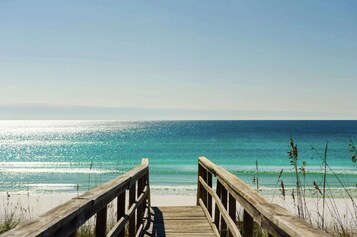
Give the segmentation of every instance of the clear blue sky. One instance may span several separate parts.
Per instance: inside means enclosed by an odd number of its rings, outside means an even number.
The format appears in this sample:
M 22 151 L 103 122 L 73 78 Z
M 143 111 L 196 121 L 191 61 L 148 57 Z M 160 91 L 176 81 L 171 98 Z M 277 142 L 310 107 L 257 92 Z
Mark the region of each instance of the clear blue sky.
M 357 1 L 302 0 L 260 1 L 200 1 L 196 0 L 138 1 L 105 1 L 1 0 L 0 5 L 0 119 L 155 119 L 357 119 Z

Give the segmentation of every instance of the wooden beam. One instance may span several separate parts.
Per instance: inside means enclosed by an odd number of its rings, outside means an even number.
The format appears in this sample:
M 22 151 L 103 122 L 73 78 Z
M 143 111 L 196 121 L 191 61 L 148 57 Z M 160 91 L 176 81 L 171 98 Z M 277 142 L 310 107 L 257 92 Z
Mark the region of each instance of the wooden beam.
M 214 221 L 214 222 L 218 230 L 220 229 L 220 213 L 216 200 L 215 202 L 215 209 L 214 216 L 215 214 Z M 217 181 L 216 192 L 217 196 L 221 197 L 222 186 L 218 179 Z M 210 195 L 211 197 L 213 196 L 211 195 Z
M 202 200 L 205 205 L 206 207 L 207 205 L 207 196 L 208 194 L 206 190 L 201 186 L 202 191 L 201 192 Z M 201 176 L 206 183 L 207 183 L 207 171 L 204 167 L 200 166 L 202 167 Z
M 117 198 L 117 221 L 119 222 L 120 219 L 124 217 L 125 213 L 125 206 L 126 196 L 126 192 L 122 192 Z M 125 233 L 124 227 L 118 234 L 119 237 L 124 237 Z
M 107 216 L 107 206 L 105 206 L 102 210 L 97 213 L 96 222 L 96 237 L 105 237 L 106 235 Z
M 133 208 L 136 201 L 136 186 L 135 184 L 131 186 L 129 190 L 129 209 L 133 209 L 133 215 L 129 217 L 129 237 L 135 237 L 136 228 L 135 227 L 135 209 Z
M 212 216 L 212 196 L 207 193 L 208 198 L 207 203 L 207 208 L 210 215 Z M 207 171 L 207 183 L 210 188 L 212 188 L 212 175 L 211 173 Z
M 222 186 L 221 199 L 222 205 L 223 205 L 225 210 L 227 210 L 227 190 L 223 187 Z M 221 236 L 222 236 L 226 237 L 227 235 L 227 224 L 225 220 L 226 219 L 221 219 L 221 231 L 220 229 Z M 234 224 L 235 226 L 235 223 Z
M 143 220 L 144 208 L 143 209 L 145 203 L 141 203 L 138 205 L 137 212 L 137 219 L 136 221 L 137 225 L 137 229 L 138 229 Z M 145 176 L 142 176 L 138 181 L 138 190 L 137 194 L 138 198 L 143 193 L 145 186 L 145 181 L 146 183 Z
M 254 222 L 253 218 L 249 215 L 249 213 L 244 210 L 243 217 L 243 236 L 246 237 L 253 237 L 253 226 Z
M 199 203 L 199 199 L 202 198 L 202 190 L 203 190 L 201 185 L 199 181 L 199 178 L 202 177 L 203 170 L 203 166 L 202 168 L 201 164 L 198 163 L 198 174 L 197 178 L 198 176 L 197 183 L 197 195 L 196 204 L 198 207 Z
M 235 224 L 237 220 L 237 216 L 236 214 L 237 210 L 236 205 L 236 201 L 234 197 L 229 193 L 229 215 Z M 229 232 L 229 237 L 233 236 L 231 232 Z

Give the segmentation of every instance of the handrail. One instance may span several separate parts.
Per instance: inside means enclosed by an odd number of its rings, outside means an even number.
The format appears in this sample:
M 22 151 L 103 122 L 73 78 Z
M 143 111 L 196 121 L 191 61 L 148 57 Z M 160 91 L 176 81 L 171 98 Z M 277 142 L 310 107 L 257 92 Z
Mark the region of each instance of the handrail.
M 133 237 L 142 229 L 143 225 L 144 214 L 149 212 L 144 212 L 150 205 L 149 168 L 148 158 L 143 158 L 141 164 L 124 174 L 81 195 L 72 199 L 42 215 L 37 218 L 3 234 L 1 237 L 20 236 L 36 237 L 55 236 L 76 236 L 78 228 L 94 215 L 97 214 L 96 223 L 96 236 L 100 237 L 109 236 L 124 236 L 125 225 L 128 224 L 129 237 Z M 107 235 L 107 205 L 117 197 L 117 222 Z M 126 205 L 126 190 L 129 190 L 129 205 Z
M 230 173 L 221 167 L 213 163 L 204 157 L 199 157 L 198 162 L 198 178 L 197 205 L 201 206 L 214 223 L 221 236 L 241 236 L 241 234 L 237 227 L 237 214 L 236 203 L 238 202 L 244 210 L 243 219 L 243 226 L 242 235 L 245 236 L 253 236 L 253 221 L 257 222 L 262 228 L 269 233 L 269 236 L 297 236 L 301 237 L 308 236 L 316 237 L 321 236 L 331 236 L 326 233 L 314 227 L 310 224 L 292 214 L 287 210 L 276 204 L 267 202 L 262 196 L 247 185 L 236 176 Z M 212 175 L 217 176 L 217 188 L 215 194 L 212 188 Z M 215 200 L 214 221 L 212 213 L 212 196 Z

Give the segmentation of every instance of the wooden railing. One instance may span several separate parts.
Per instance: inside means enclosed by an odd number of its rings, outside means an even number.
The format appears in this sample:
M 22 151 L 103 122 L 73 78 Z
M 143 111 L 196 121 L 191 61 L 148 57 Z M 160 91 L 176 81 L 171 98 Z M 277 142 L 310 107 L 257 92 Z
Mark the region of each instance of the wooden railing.
M 209 219 L 212 227 L 218 236 L 253 236 L 253 223 L 255 222 L 271 236 L 299 236 L 303 237 L 310 236 L 330 236 L 324 232 L 315 228 L 304 220 L 300 219 L 279 205 L 267 202 L 263 197 L 238 178 L 221 167 L 216 165 L 204 157 L 200 157 L 198 161 L 198 178 L 197 205 L 200 205 Z M 238 228 L 237 202 L 244 210 L 243 216 L 242 228 Z M 217 176 L 217 182 L 216 193 L 212 187 L 212 176 Z
M 140 236 L 145 225 L 144 220 L 144 216 L 148 216 L 148 208 L 150 204 L 149 170 L 148 165 L 148 159 L 144 158 L 141 164 L 124 174 L 92 190 L 72 199 L 69 201 L 51 210 L 37 219 L 25 224 L 5 233 L 2 237 L 15 236 L 24 236 L 28 237 L 37 236 L 59 236 L 64 237 L 69 236 L 73 237 L 77 235 L 78 228 L 94 215 L 96 215 L 95 226 L 95 232 L 96 236 L 101 237 L 108 236 L 106 237 L 118 236 L 123 237 L 125 233 L 125 226 L 128 226 L 128 237 Z M 107 233 L 107 205 L 116 198 L 117 217 L 116 224 Z M 126 201 L 127 195 L 129 199 Z M 128 189 L 128 195 L 126 194 Z
M 133 169 L 109 182 L 104 184 L 57 207 L 36 219 L 3 234 L 2 237 L 17 236 L 25 236 L 29 237 L 40 236 L 65 236 L 75 237 L 79 228 L 91 217 L 95 216 L 95 235 L 101 237 L 110 237 L 117 236 L 124 237 L 127 228 L 127 236 L 132 237 L 141 236 L 149 220 L 150 196 L 148 159 L 144 158 L 141 164 Z M 253 190 L 237 177 L 203 157 L 200 157 L 198 163 L 198 180 L 197 205 L 201 206 L 208 219 L 213 230 L 217 236 L 232 236 L 236 237 L 243 236 L 253 236 L 253 231 L 256 227 L 255 222 L 271 236 L 330 236 L 305 222 L 278 205 L 267 202 L 261 195 Z M 107 220 L 108 204 L 116 199 L 116 224 L 108 231 Z M 237 204 L 244 209 L 243 216 L 243 223 L 238 223 Z M 216 190 L 213 189 L 213 176 L 215 176 L 217 185 Z

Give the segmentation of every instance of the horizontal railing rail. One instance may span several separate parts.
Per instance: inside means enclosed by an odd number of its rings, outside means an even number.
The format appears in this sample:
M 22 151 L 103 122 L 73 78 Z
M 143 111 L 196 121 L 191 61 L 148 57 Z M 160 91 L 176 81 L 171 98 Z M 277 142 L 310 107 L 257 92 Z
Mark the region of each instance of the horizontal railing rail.
M 255 222 L 271 236 L 296 236 L 303 237 L 310 236 L 314 237 L 323 236 L 331 236 L 326 233 L 314 227 L 306 221 L 299 218 L 277 204 L 269 203 L 259 194 L 242 181 L 236 176 L 230 173 L 221 167 L 213 163 L 204 157 L 200 157 L 198 161 L 198 178 L 197 205 L 201 206 L 209 219 L 217 235 L 222 236 L 232 236 L 236 237 L 243 236 L 253 236 L 253 223 Z M 243 216 L 243 227 L 238 230 L 237 202 L 244 209 Z M 212 187 L 212 175 L 217 177 L 217 187 L 215 193 Z M 214 214 L 212 208 L 212 197 L 214 200 Z
M 96 214 L 95 232 L 97 237 L 101 237 L 124 236 L 125 226 L 128 225 L 128 236 L 133 237 L 139 235 L 143 229 L 144 223 L 144 217 L 148 215 L 148 209 L 150 205 L 149 168 L 147 158 L 143 158 L 141 164 L 124 174 L 77 197 L 76 197 L 33 220 L 3 234 L 1 237 L 18 236 L 25 236 L 30 237 L 39 236 L 43 237 L 48 236 L 59 236 L 63 237 L 70 236 L 72 237 L 77 236 L 77 230 L 88 220 Z M 117 197 L 117 217 L 117 221 L 112 229 L 107 232 L 107 214 L 108 204 L 114 200 Z M 129 199 L 126 203 L 127 190 Z

